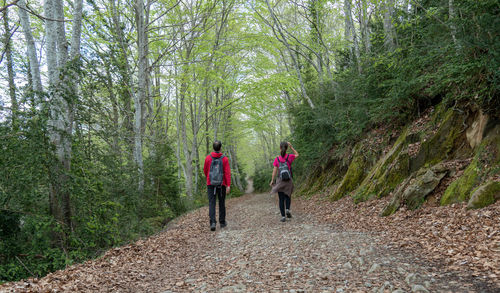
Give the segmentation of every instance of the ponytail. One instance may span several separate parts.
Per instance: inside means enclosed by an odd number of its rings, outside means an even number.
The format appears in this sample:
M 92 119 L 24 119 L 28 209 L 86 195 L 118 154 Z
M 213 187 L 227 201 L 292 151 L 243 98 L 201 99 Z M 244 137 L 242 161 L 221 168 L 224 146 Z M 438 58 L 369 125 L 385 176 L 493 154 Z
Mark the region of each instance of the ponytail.
M 283 140 L 280 144 L 281 157 L 282 156 L 284 158 L 286 154 L 288 146 L 288 143 L 284 141 Z

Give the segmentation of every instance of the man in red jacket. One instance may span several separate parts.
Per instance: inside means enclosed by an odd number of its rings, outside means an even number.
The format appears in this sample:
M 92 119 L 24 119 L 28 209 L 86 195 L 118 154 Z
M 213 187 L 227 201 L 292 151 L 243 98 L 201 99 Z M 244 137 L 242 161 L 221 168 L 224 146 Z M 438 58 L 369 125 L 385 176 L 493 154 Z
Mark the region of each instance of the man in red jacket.
M 231 172 L 228 158 L 220 152 L 222 145 L 220 141 L 216 140 L 213 144 L 214 151 L 206 157 L 204 165 L 204 173 L 207 178 L 207 185 L 209 205 L 210 230 L 215 232 L 216 226 L 215 212 L 216 196 L 217 195 L 219 202 L 219 219 L 220 227 L 223 228 L 227 225 L 226 220 L 225 195 L 230 193 Z

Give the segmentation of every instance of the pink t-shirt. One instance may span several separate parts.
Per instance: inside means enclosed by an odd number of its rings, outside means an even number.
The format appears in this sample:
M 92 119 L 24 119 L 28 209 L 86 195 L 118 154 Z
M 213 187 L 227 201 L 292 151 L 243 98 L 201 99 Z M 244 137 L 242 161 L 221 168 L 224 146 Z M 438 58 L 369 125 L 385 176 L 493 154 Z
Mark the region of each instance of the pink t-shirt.
M 293 154 L 288 154 L 283 157 L 281 157 L 281 155 L 275 158 L 273 165 L 273 166 L 278 167 L 279 167 L 278 158 L 281 162 L 285 162 L 285 159 L 287 158 L 286 162 L 287 162 L 289 168 L 291 171 L 291 164 L 295 159 L 297 157 Z

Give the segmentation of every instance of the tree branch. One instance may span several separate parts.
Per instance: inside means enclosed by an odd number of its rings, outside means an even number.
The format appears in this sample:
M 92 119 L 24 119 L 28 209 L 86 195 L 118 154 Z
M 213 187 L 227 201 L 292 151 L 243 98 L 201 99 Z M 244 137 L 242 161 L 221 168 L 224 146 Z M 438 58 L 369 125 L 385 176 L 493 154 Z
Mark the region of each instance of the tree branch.
M 16 3 L 20 0 L 16 0 L 0 8 L 0 12 L 2 12 L 8 8 L 8 7 L 13 6 L 18 4 Z
M 26 3 L 26 8 L 17 5 L 17 2 L 20 0 L 15 0 L 16 4 L 15 5 L 20 9 L 24 10 L 29 13 L 35 16 L 41 20 L 43 21 L 47 21 L 66 22 L 70 22 L 73 20 L 56 19 L 48 18 L 41 15 L 36 12 L 28 6 L 28 3 Z

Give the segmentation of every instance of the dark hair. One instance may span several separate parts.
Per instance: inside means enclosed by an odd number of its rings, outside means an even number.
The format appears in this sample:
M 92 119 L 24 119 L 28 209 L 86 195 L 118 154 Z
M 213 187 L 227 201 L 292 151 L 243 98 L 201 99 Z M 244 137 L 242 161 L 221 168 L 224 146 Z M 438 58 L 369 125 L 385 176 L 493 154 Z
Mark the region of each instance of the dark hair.
M 213 146 L 214 151 L 218 152 L 219 151 L 221 150 L 222 144 L 219 140 L 215 140 L 217 141 L 214 141 Z
M 283 140 L 280 144 L 281 156 L 284 157 L 285 157 L 288 146 L 288 143 L 284 141 Z

